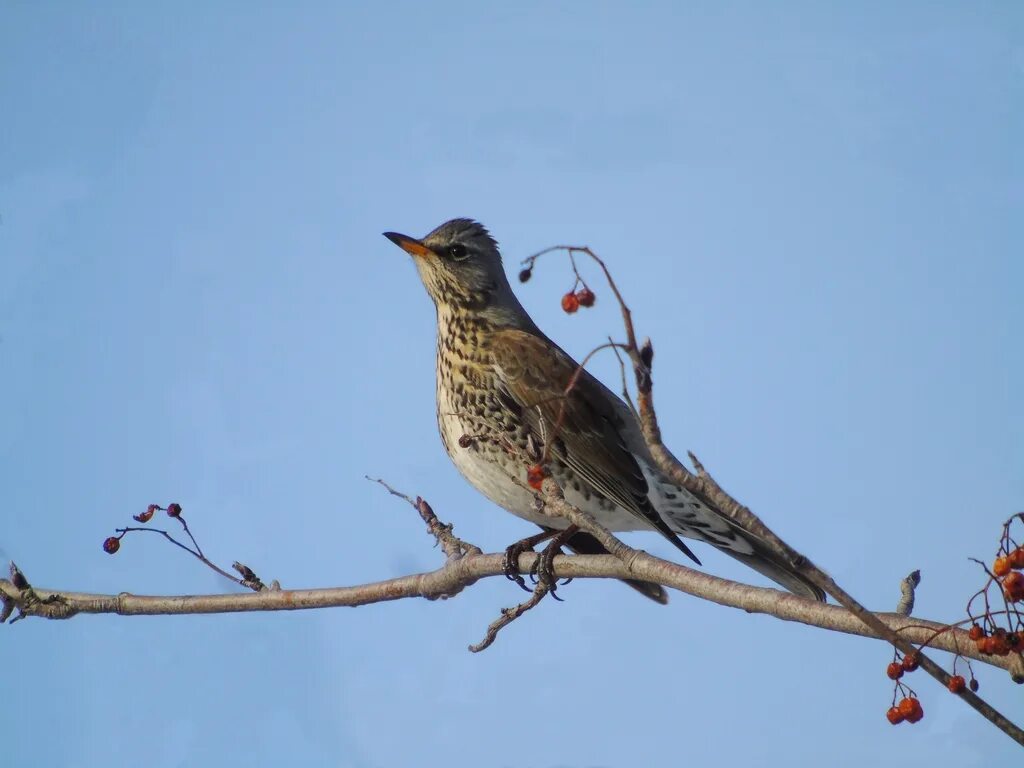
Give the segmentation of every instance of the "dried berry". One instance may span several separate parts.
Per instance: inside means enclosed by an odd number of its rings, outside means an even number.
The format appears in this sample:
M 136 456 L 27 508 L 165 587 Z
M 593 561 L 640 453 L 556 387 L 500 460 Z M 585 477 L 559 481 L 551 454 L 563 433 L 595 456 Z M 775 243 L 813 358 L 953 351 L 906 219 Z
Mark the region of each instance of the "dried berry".
M 596 298 L 594 293 L 588 287 L 584 287 L 575 294 L 580 306 L 587 308 L 591 307 L 594 305 Z
M 518 278 L 521 283 L 525 283 L 531 279 L 532 273 L 532 268 L 524 268 L 518 273 Z
M 472 437 L 468 434 L 464 434 L 460 436 L 458 441 L 458 445 L 463 448 L 467 448 L 471 446 L 474 441 Z
M 973 641 L 977 641 L 985 636 L 985 633 L 981 626 L 974 622 L 968 632 L 969 638 Z
M 972 677 L 968 684 L 968 686 L 972 692 L 977 692 L 979 688 L 979 684 L 976 678 Z
M 116 553 L 119 549 L 120 545 L 120 541 L 118 537 L 109 537 L 103 541 L 103 547 L 104 551 L 111 555 Z
M 133 515 L 133 519 L 141 523 L 145 523 L 149 521 L 160 507 L 154 504 L 150 504 L 145 511 L 137 515 Z
M 176 503 L 171 503 L 168 507 L 166 511 L 168 516 L 174 517 L 176 518 L 180 516 L 182 511 L 180 504 Z
M 561 300 L 561 306 L 564 311 L 569 314 L 575 313 L 579 309 L 580 303 L 575 293 L 569 292 L 564 295 Z

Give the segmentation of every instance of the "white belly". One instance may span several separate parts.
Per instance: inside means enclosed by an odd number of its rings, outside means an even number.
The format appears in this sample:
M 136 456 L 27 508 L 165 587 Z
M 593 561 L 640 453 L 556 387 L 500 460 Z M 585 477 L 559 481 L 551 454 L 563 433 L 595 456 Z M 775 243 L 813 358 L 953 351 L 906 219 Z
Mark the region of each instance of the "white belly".
M 439 426 L 454 464 L 466 480 L 493 502 L 516 516 L 542 526 L 560 529 L 567 527 L 568 523 L 564 518 L 544 513 L 539 502 L 539 496 L 527 487 L 527 466 L 519 467 L 514 481 L 510 475 L 513 470 L 513 464 L 502 464 L 484 459 L 487 454 L 473 445 L 464 448 L 458 444 L 462 435 L 473 435 L 473 427 L 454 413 L 442 411 L 438 416 Z M 616 507 L 609 508 L 597 505 L 569 487 L 563 490 L 569 503 L 594 515 L 601 524 L 613 531 L 652 529 L 647 523 L 626 510 Z

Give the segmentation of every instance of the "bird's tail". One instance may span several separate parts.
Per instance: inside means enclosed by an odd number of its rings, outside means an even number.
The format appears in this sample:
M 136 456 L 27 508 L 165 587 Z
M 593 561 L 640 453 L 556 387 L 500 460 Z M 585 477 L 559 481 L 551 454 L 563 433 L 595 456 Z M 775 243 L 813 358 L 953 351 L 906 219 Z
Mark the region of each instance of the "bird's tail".
M 796 595 L 813 599 L 825 603 L 826 597 L 824 592 L 802 575 L 796 572 L 779 557 L 767 543 L 744 532 L 743 537 L 753 549 L 753 553 L 740 553 L 721 546 L 719 549 L 749 567 Z
M 609 554 L 607 549 L 592 535 L 583 531 L 578 531 L 567 541 L 566 546 L 578 554 Z M 656 602 L 663 605 L 668 603 L 668 597 L 667 592 L 661 585 L 644 581 L 627 579 L 624 583 Z

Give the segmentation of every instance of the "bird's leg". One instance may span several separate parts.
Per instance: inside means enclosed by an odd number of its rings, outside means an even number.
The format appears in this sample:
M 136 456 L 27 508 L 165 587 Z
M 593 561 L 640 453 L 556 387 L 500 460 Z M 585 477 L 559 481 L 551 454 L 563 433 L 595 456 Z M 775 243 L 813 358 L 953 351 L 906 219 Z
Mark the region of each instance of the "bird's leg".
M 556 596 L 557 580 L 553 572 L 553 560 L 556 555 L 561 553 L 561 548 L 580 529 L 575 525 L 569 525 L 566 529 L 557 532 L 546 547 L 542 550 L 533 570 L 537 573 L 538 589 L 545 589 L 550 592 L 552 599 L 562 600 Z
M 527 586 L 523 578 L 518 571 L 518 559 L 522 553 L 533 550 L 535 546 L 555 536 L 559 532 L 553 529 L 546 529 L 539 533 L 516 542 L 506 548 L 503 561 L 503 567 L 506 578 L 517 583 L 524 591 L 533 592 Z

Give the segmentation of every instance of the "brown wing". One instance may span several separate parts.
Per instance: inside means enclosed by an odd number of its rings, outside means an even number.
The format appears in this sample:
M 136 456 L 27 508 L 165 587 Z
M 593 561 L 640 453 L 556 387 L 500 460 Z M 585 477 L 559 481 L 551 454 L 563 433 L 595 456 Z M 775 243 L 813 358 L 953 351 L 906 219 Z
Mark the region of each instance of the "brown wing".
M 621 431 L 624 425 L 614 406 L 613 395 L 585 370 L 580 371 L 573 387 L 565 393 L 579 365 L 550 341 L 521 330 L 509 329 L 491 334 L 490 345 L 499 378 L 507 395 L 521 411 L 523 419 L 541 442 L 549 440 L 562 419 L 551 444 L 552 453 L 599 493 L 660 531 L 692 560 L 700 562 L 669 528 L 649 503 L 647 482 L 634 456 L 626 446 Z

